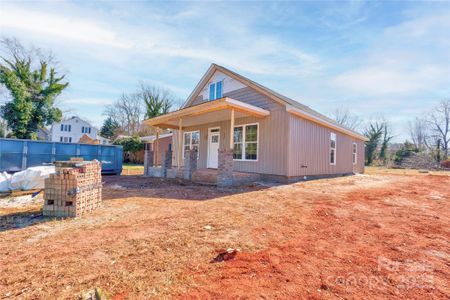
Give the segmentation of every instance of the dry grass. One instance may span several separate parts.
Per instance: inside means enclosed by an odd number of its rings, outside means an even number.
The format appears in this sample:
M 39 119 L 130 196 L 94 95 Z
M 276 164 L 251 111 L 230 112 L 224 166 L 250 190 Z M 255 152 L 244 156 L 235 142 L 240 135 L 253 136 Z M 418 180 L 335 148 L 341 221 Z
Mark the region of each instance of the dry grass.
M 372 175 L 405 175 L 409 176 L 414 175 L 412 176 L 422 175 L 422 176 L 426 175 L 449 176 L 450 176 L 450 171 L 437 171 L 421 172 L 420 170 L 412 169 L 397 169 L 382 167 L 365 167 L 365 174 Z

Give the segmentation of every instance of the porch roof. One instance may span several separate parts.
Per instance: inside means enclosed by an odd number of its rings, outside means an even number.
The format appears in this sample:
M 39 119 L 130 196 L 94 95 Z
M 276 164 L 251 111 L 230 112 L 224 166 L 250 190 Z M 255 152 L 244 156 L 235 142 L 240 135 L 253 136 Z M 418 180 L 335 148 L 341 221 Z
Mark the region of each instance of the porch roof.
M 186 127 L 226 120 L 230 120 L 231 116 L 229 111 L 234 110 L 234 117 L 239 118 L 248 116 L 263 117 L 270 115 L 269 111 L 256 106 L 245 103 L 228 97 L 224 97 L 216 100 L 203 103 L 185 108 L 143 121 L 146 125 L 165 128 L 179 129 L 179 120 L 182 119 L 183 127 Z

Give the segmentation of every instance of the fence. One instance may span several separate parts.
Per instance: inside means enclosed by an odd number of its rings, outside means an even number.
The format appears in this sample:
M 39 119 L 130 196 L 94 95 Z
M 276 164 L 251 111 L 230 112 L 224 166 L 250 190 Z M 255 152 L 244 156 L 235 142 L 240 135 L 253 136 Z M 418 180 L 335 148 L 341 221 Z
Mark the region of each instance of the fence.
M 102 164 L 102 174 L 120 174 L 122 170 L 122 146 L 100 145 L 95 145 L 71 143 L 65 143 L 41 141 L 28 140 L 8 139 L 0 138 L 0 171 L 15 172 L 23 170 L 29 167 L 45 165 L 58 161 L 68 160 L 72 157 L 81 157 L 85 160 L 89 160 L 98 159 Z

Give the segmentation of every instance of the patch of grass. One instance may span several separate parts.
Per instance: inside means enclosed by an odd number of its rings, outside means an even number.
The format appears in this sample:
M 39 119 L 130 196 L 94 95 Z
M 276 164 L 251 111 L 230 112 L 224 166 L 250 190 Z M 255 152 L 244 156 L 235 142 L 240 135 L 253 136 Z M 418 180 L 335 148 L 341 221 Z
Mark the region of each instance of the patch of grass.
M 138 164 L 124 163 L 123 165 L 123 169 L 126 170 L 142 170 L 144 169 L 144 165 Z
M 123 167 L 123 169 L 121 175 L 142 175 L 144 172 L 144 165 L 138 164 L 136 164 L 124 163 L 122 167 Z
M 383 167 L 365 166 L 365 174 L 374 175 L 427 175 L 432 174 L 430 175 L 450 176 L 450 172 L 446 171 L 430 171 L 427 173 L 422 173 L 418 171 L 420 170 L 414 169 L 395 169 L 391 168 Z

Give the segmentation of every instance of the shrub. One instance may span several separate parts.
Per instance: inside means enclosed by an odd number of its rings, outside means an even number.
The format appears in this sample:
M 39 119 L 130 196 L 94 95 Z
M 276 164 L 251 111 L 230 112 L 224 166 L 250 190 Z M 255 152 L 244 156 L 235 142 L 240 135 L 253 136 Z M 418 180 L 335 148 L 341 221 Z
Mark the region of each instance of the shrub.
M 123 151 L 126 152 L 130 152 L 134 153 L 144 149 L 144 144 L 140 141 L 139 137 L 128 137 L 126 138 L 122 138 L 115 141 L 114 144 L 123 146 Z
M 441 166 L 444 168 L 450 168 L 450 160 L 445 160 L 441 162 Z

